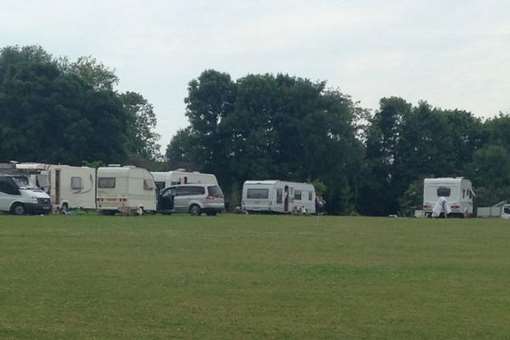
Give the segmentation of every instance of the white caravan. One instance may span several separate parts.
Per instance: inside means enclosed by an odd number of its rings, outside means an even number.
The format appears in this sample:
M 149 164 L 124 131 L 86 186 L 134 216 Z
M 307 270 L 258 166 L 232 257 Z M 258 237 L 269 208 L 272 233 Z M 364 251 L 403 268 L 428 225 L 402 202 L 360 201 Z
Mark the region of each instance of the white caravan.
M 161 190 L 167 187 L 175 185 L 188 184 L 203 184 L 218 185 L 217 177 L 213 174 L 209 174 L 197 172 L 187 172 L 181 169 L 172 171 L 164 172 L 152 172 L 157 188 Z
M 65 211 L 78 208 L 91 210 L 96 208 L 96 169 L 88 167 L 79 167 L 64 165 L 54 165 L 31 163 L 22 163 L 17 165 L 17 169 L 30 175 L 31 182 L 48 193 L 51 198 L 53 210 L 58 211 Z
M 250 212 L 266 212 L 287 213 L 298 212 L 314 214 L 316 211 L 315 200 L 316 202 L 316 194 L 313 184 L 281 181 L 277 180 L 265 180 L 263 181 L 245 181 L 243 185 L 242 198 L 242 210 Z
M 459 178 L 430 178 L 424 179 L 423 204 L 423 209 L 426 216 L 432 216 L 432 211 L 441 196 L 445 198 L 452 215 L 467 217 L 473 215 L 473 199 L 475 195 L 473 191 L 472 184 L 470 180 L 461 177 Z
M 110 166 L 108 167 L 100 167 L 97 171 L 97 209 L 106 213 L 124 212 L 134 210 L 140 215 L 148 211 L 152 212 L 156 211 L 157 206 L 156 189 L 153 177 L 150 172 L 145 169 L 132 166 Z

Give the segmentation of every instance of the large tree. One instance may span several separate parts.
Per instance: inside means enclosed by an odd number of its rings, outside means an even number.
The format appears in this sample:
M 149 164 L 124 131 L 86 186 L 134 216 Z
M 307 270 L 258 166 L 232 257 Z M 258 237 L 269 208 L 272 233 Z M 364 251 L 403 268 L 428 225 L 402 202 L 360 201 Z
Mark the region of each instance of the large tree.
M 167 150 L 167 156 L 174 161 L 179 160 L 202 165 L 201 170 L 214 171 L 231 198 L 238 197 L 243 180 L 275 178 L 299 181 L 320 181 L 326 185 L 330 211 L 338 213 L 351 211 L 354 207 L 354 180 L 362 153 L 361 143 L 356 138 L 355 120 L 360 112 L 350 98 L 335 90 L 327 90 L 325 82 L 315 82 L 286 75 L 249 75 L 232 82 L 229 75 L 209 70 L 190 83 L 187 100 L 190 128 L 180 132 L 172 141 Z
M 81 58 L 76 62 L 55 58 L 40 47 L 29 46 L 27 47 L 7 47 L 0 50 L 0 158 L 22 161 L 42 161 L 56 163 L 79 164 L 92 161 L 113 162 L 124 162 L 132 150 L 145 150 L 155 139 L 137 138 L 139 131 L 144 131 L 145 135 L 154 128 L 155 121 L 150 119 L 141 124 L 138 117 L 145 115 L 151 118 L 146 112 L 148 103 L 138 100 L 139 105 L 133 105 L 125 97 L 132 97 L 129 93 L 124 96 L 119 95 L 113 88 L 118 79 L 113 72 L 92 58 Z

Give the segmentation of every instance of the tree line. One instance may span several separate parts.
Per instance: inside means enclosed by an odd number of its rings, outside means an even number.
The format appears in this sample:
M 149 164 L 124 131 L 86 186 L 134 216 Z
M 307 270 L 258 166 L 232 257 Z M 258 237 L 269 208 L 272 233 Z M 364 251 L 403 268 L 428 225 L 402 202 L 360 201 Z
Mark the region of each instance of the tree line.
M 167 147 L 164 157 L 160 154 L 159 137 L 155 130 L 157 122 L 153 107 L 141 94 L 129 91 L 120 93 L 116 87 L 119 80 L 114 71 L 91 57 L 81 57 L 74 61 L 53 56 L 38 46 L 9 46 L 0 50 L 0 159 L 72 164 L 131 163 L 155 170 L 183 168 L 217 174 L 231 208 L 239 205 L 242 182 L 248 179 L 280 179 L 312 182 L 327 201 L 327 211 L 337 214 L 364 214 L 368 215 L 409 214 L 421 205 L 423 177 L 464 176 L 473 180 L 479 205 L 492 204 L 510 197 L 510 116 L 503 114 L 483 121 L 467 111 L 437 108 L 424 101 L 414 105 L 399 97 L 382 98 L 375 113 L 363 108 L 348 95 L 329 87 L 327 83 L 281 74 L 253 74 L 234 80 L 229 74 L 207 69 L 189 84 L 185 105 L 189 126 L 177 132 Z
M 313 182 L 327 200 L 327 208 L 330 213 L 378 215 L 398 214 L 409 215 L 422 204 L 423 178 L 463 176 L 472 179 L 477 190 L 477 204 L 487 205 L 510 198 L 510 116 L 501 114 L 497 117 L 483 121 L 467 111 L 436 108 L 424 101 L 415 106 L 398 96 L 380 99 L 380 107 L 373 113 L 361 107 L 348 96 L 335 89 L 328 88 L 326 82 L 317 82 L 282 74 L 249 75 L 236 80 L 231 79 L 230 74 L 207 70 L 189 83 L 186 102 L 189 126 L 176 134 L 167 147 L 166 156 L 171 165 L 215 173 L 219 178 L 232 204 L 237 206 L 242 182 L 248 179 L 280 179 Z

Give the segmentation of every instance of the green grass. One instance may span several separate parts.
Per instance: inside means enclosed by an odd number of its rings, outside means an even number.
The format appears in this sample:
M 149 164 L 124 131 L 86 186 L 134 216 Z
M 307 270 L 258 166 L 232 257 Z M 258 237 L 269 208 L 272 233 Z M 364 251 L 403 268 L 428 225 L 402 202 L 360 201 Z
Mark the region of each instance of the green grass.
M 214 218 L 183 215 L 132 217 L 81 216 L 16 217 L 0 215 L 0 338 L 48 339 L 105 338 L 131 339 L 204 338 L 229 339 L 295 338 L 442 339 L 465 339 L 469 338 L 502 339 L 510 337 L 510 222 L 499 220 L 434 220 L 315 217 L 222 215 Z

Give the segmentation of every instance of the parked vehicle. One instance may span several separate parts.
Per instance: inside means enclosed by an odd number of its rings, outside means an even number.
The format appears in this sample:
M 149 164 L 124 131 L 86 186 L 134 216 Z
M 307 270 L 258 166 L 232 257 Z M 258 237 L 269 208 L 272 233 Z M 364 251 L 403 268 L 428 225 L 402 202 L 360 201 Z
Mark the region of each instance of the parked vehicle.
M 145 169 L 132 166 L 110 166 L 108 167 L 100 167 L 97 171 L 97 209 L 107 214 L 112 214 L 116 212 L 136 211 L 140 216 L 145 212 L 155 212 L 157 207 L 156 188 L 153 177 L 150 172 Z
M 462 217 L 473 216 L 473 198 L 476 196 L 473 190 L 471 181 L 461 177 L 459 178 L 430 178 L 424 179 L 423 208 L 425 215 L 429 217 L 433 215 L 433 209 L 440 198 L 445 198 L 451 215 Z
M 224 211 L 225 207 L 223 192 L 219 186 L 214 184 L 184 184 L 182 185 L 176 185 L 165 188 L 160 192 L 158 204 L 158 210 L 163 213 L 180 212 L 188 212 L 193 215 L 200 215 L 205 212 L 208 215 L 215 215 Z
M 502 209 L 501 217 L 504 219 L 510 219 L 510 204 L 505 204 Z
M 242 200 L 242 210 L 252 212 L 297 213 L 316 214 L 316 195 L 314 185 L 307 183 L 303 183 L 289 182 L 277 180 L 251 181 L 252 180 L 243 183 Z
M 170 186 L 184 184 L 203 184 L 218 185 L 218 182 L 214 174 L 209 174 L 197 172 L 187 172 L 181 169 L 167 172 L 152 172 L 157 188 L 160 190 Z
M 0 211 L 9 212 L 16 215 L 21 215 L 33 213 L 37 213 L 48 214 L 51 210 L 51 201 L 49 195 L 37 188 L 30 186 L 28 177 L 22 176 L 0 175 Z
M 96 209 L 96 169 L 88 167 L 79 167 L 64 165 L 57 165 L 30 163 L 17 164 L 17 169 L 30 175 L 32 184 L 37 186 L 47 192 L 51 196 L 52 206 L 54 211 L 66 211 L 77 208 L 84 209 Z

